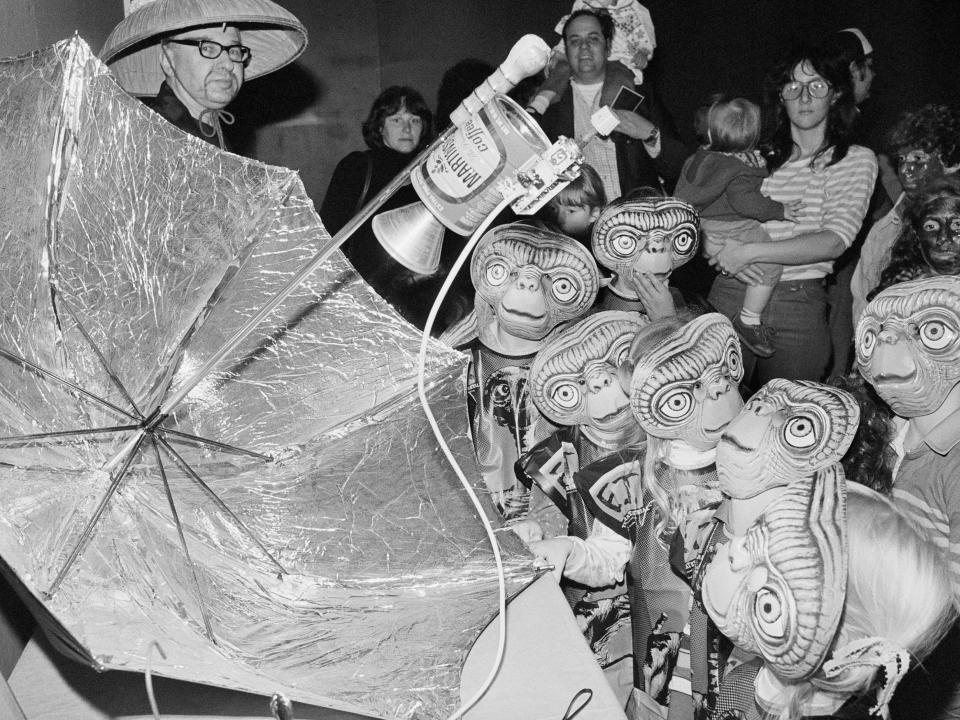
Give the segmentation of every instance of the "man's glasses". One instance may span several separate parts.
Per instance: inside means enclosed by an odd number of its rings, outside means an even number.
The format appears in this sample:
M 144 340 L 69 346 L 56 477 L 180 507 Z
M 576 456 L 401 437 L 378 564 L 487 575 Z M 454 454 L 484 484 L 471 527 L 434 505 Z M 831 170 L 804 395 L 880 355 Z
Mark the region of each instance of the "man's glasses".
M 804 89 L 806 89 L 810 97 L 820 99 L 826 97 L 830 91 L 831 87 L 829 83 L 820 78 L 806 82 L 793 81 L 784 85 L 781 91 L 781 97 L 785 100 L 794 100 L 800 97 Z
M 166 42 L 190 46 L 196 46 L 201 56 L 208 59 L 217 59 L 225 50 L 232 62 L 247 64 L 251 57 L 251 51 L 248 47 L 238 44 L 225 46 L 215 41 L 204 39 L 173 39 L 167 38 Z

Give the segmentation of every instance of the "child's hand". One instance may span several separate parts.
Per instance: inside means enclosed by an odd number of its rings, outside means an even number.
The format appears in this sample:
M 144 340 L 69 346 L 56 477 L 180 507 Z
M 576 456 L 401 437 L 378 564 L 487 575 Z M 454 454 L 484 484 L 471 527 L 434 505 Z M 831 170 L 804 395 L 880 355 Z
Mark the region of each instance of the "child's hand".
M 653 321 L 676 315 L 676 310 L 672 295 L 669 290 L 668 283 L 659 279 L 655 275 L 648 273 L 634 272 L 634 285 L 648 317 Z
M 559 583 L 563 575 L 563 570 L 570 555 L 573 550 L 573 542 L 569 537 L 562 536 L 531 543 L 528 547 L 535 557 L 534 563 L 535 567 L 551 567 L 552 574 L 555 579 Z
M 798 221 L 800 214 L 804 207 L 804 204 L 802 200 L 796 200 L 789 202 L 783 203 L 784 207 L 784 220 L 795 222 Z

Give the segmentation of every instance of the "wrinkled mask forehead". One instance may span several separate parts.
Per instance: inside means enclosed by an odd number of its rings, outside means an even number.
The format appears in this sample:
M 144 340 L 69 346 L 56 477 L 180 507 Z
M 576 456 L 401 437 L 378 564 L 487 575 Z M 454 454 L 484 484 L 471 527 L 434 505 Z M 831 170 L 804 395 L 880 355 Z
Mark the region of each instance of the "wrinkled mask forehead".
M 676 198 L 629 198 L 617 201 L 607 207 L 596 220 L 592 235 L 593 251 L 598 263 L 626 279 L 630 279 L 634 271 L 651 273 L 665 276 L 688 261 L 696 254 L 699 238 L 699 217 L 693 206 Z
M 538 352 L 532 364 L 530 373 L 531 391 L 534 402 L 544 415 L 557 424 L 566 425 L 579 424 L 584 418 L 588 378 L 592 372 L 608 373 L 610 382 L 616 382 L 616 370 L 628 352 L 632 340 L 637 331 L 650 321 L 638 313 L 618 311 L 603 311 L 577 322 L 552 336 Z
M 728 546 L 719 547 L 705 574 L 702 589 L 704 605 L 717 627 L 739 647 L 762 657 L 775 675 L 786 681 L 804 680 L 817 671 L 832 646 L 843 610 L 847 577 L 846 492 L 842 470 L 833 466 L 815 477 L 791 483 L 780 497 L 772 502 L 742 538 L 733 538 Z
M 594 294 L 587 305 L 592 304 L 599 286 L 599 275 L 595 261 L 587 249 L 573 239 L 561 234 L 528 226 L 514 224 L 501 226 L 490 231 L 478 242 L 471 263 L 471 276 L 476 290 L 482 295 L 485 291 L 497 296 L 499 292 L 498 274 L 491 271 L 492 265 L 511 274 L 521 267 L 532 267 L 541 274 L 550 275 L 560 271 L 579 280 L 578 286 L 579 292 L 586 296 Z
M 741 499 L 749 498 L 774 487 L 781 487 L 840 461 L 852 442 L 858 426 L 860 409 L 853 395 L 834 387 L 813 382 L 776 379 L 769 382 L 749 399 L 740 413 L 726 428 L 717 447 L 716 463 L 721 490 L 731 497 Z
M 693 426 L 699 422 L 702 409 L 698 391 L 705 385 L 723 379 L 732 383 L 734 390 L 743 376 L 741 346 L 732 325 L 727 318 L 717 313 L 709 313 L 696 318 L 646 352 L 635 364 L 630 384 L 630 402 L 633 413 L 646 432 L 656 437 L 671 439 L 682 438 L 686 433 L 697 432 Z
M 921 417 L 937 410 L 960 379 L 960 276 L 939 276 L 898 284 L 884 290 L 867 305 L 858 323 L 856 333 L 856 354 L 859 371 L 897 415 L 904 417 Z

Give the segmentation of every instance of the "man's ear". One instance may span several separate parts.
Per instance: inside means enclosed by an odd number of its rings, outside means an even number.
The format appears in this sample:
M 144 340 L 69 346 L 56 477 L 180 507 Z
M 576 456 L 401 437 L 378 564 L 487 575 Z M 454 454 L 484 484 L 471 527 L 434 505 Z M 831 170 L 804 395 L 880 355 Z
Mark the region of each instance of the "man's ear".
M 595 222 L 598 218 L 602 210 L 602 207 L 594 207 L 589 216 L 590 222 Z
M 160 65 L 162 71 L 166 77 L 174 77 L 174 71 L 172 62 L 167 53 L 168 53 L 167 46 L 162 42 L 159 47 L 160 51 Z

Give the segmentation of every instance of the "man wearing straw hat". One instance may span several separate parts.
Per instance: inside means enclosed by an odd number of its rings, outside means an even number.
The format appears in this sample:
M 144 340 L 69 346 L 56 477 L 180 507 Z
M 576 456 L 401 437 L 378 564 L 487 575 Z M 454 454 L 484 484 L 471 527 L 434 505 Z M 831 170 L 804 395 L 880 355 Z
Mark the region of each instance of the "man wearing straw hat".
M 244 81 L 272 72 L 290 63 L 302 53 L 307 43 L 306 29 L 296 17 L 270 0 L 125 0 L 125 18 L 114 28 L 99 55 L 112 69 L 122 87 L 132 95 L 141 96 L 146 104 L 182 130 L 227 150 L 220 123 L 232 124 L 233 116 L 224 109 L 236 96 Z

